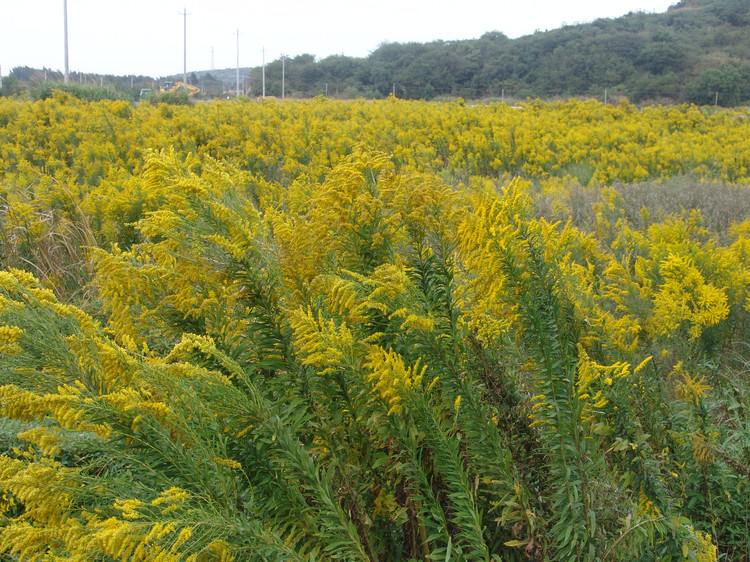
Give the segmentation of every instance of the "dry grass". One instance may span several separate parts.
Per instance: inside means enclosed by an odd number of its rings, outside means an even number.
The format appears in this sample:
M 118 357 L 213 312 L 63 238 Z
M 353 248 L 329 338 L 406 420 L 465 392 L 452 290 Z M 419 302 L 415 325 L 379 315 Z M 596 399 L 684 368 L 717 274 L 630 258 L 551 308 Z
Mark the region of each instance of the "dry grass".
M 615 188 L 622 197 L 622 213 L 630 222 L 633 228 L 643 229 L 648 226 L 641 211 L 645 206 L 651 223 L 660 222 L 669 216 L 680 215 L 683 211 L 700 210 L 704 220 L 704 226 L 717 236 L 721 243 L 729 242 L 729 232 L 732 225 L 750 219 L 750 186 L 728 184 L 716 181 L 706 182 L 683 176 L 669 179 L 660 182 L 652 181 L 630 184 L 614 184 Z M 592 208 L 594 204 L 602 202 L 602 190 L 600 186 L 583 186 L 572 184 L 566 196 L 568 213 L 553 209 L 551 197 L 539 191 L 533 195 L 539 214 L 550 219 L 565 221 L 572 218 L 574 225 L 587 231 L 593 231 L 596 223 Z
M 51 288 L 62 301 L 84 303 L 87 299 L 88 284 L 93 272 L 87 249 L 96 246 L 96 241 L 87 217 L 77 205 L 72 216 L 60 209 L 37 209 L 29 221 L 20 225 L 9 216 L 9 204 L 0 196 L 0 267 L 4 269 L 10 267 L 29 271 Z

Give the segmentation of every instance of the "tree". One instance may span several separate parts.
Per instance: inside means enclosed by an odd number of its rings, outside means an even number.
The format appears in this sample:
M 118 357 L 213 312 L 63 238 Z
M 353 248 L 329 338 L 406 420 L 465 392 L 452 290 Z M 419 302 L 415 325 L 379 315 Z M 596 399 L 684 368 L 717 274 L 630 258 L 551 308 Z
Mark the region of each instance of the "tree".
M 18 93 L 20 88 L 19 81 L 14 75 L 10 75 L 2 78 L 2 86 L 0 89 L 0 96 L 10 96 Z
M 711 8 L 720 20 L 736 27 L 741 27 L 750 24 L 750 7 L 745 0 L 723 0 L 722 2 L 718 2 Z
M 659 40 L 647 44 L 642 47 L 636 60 L 636 64 L 645 70 L 654 74 L 662 74 L 670 70 L 676 70 L 680 68 L 685 58 L 684 52 L 672 41 L 667 41 Z
M 742 100 L 742 90 L 747 87 L 747 80 L 743 80 L 742 74 L 736 67 L 730 64 L 724 64 L 717 68 L 710 68 L 703 71 L 694 87 L 690 97 L 692 102 L 705 105 L 715 103 L 718 92 L 718 102 L 723 106 L 733 106 L 739 104 Z

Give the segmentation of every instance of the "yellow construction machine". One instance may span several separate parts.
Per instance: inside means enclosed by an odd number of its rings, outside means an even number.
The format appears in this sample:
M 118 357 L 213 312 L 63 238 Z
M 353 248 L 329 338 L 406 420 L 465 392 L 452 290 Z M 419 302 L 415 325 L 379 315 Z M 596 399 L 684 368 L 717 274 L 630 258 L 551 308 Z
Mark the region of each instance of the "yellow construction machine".
M 187 91 L 189 96 L 193 96 L 200 93 L 200 89 L 190 84 L 186 84 L 181 81 L 174 82 L 170 81 L 165 81 L 160 88 L 160 93 L 168 93 L 177 92 L 181 88 L 185 88 Z

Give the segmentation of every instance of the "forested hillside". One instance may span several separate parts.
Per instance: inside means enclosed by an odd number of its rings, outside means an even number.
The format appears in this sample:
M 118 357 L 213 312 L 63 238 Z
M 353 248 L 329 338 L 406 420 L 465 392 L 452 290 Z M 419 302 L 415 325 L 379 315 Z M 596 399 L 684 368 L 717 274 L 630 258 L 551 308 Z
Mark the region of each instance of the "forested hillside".
M 497 32 L 489 32 L 476 40 L 382 45 L 364 60 L 335 55 L 315 63 L 311 54 L 286 61 L 286 94 L 314 96 L 328 91 L 328 95 L 379 97 L 395 93 L 397 97 L 429 99 L 441 96 L 460 96 L 470 100 L 489 97 L 523 99 L 529 96 L 544 99 L 573 96 L 591 96 L 602 99 L 606 88 L 610 96 L 627 96 L 632 102 L 664 101 L 715 104 L 717 91 L 719 105 L 734 105 L 750 99 L 750 3 L 742 0 L 684 0 L 663 14 L 632 13 L 618 19 L 601 19 L 589 24 L 573 25 L 512 40 Z M 277 61 L 266 67 L 266 91 L 280 96 L 281 61 Z M 254 69 L 252 82 L 254 94 L 261 94 L 260 69 Z

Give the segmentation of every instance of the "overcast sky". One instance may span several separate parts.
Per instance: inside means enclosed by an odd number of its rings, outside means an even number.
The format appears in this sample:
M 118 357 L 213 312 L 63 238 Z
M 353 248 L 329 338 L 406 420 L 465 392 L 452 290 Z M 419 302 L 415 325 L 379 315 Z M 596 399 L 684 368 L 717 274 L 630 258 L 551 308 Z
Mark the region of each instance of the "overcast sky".
M 310 52 L 320 58 L 335 54 L 364 57 L 384 42 L 422 42 L 478 38 L 487 31 L 499 30 L 512 38 L 575 23 L 589 22 L 602 17 L 618 17 L 632 11 L 663 12 L 678 0 L 385 0 L 361 2 L 357 0 L 127 0 L 67 0 L 70 71 L 105 74 L 164 76 L 183 72 L 183 9 L 187 10 L 187 71 L 236 67 L 238 29 L 240 66 L 260 66 L 264 52 L 266 62 L 278 59 L 282 53 L 291 56 Z M 64 70 L 63 0 L 0 0 L 0 69 L 5 76 L 16 65 Z

